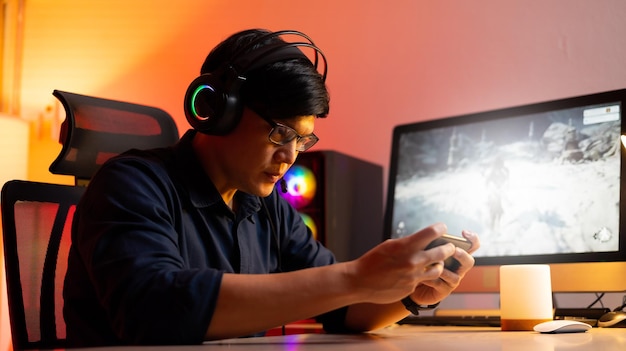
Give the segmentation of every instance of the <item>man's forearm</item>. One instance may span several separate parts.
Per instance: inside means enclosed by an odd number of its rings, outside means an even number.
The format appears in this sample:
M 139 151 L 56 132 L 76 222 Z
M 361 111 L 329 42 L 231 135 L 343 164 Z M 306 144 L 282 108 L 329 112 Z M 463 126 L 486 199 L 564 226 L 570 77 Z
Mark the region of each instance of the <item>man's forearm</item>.
M 333 265 L 307 269 L 286 273 L 258 275 L 224 274 L 222 281 L 216 308 L 206 335 L 207 339 L 217 339 L 235 337 L 256 333 L 291 322 L 312 317 L 344 306 L 358 298 L 358 294 L 350 285 L 351 280 L 347 276 L 347 262 Z
M 400 320 L 408 315 L 409 313 L 405 307 L 399 302 L 388 304 L 382 304 L 362 303 L 349 306 L 346 318 L 345 324 L 348 329 L 361 332 L 379 329 L 390 325 Z

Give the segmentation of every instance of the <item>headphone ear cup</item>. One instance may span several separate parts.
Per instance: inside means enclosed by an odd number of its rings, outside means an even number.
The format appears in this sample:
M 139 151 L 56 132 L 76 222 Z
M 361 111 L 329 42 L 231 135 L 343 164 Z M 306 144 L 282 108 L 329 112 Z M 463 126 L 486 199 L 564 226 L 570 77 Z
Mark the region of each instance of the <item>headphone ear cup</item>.
M 194 129 L 205 134 L 222 135 L 229 133 L 238 124 L 243 108 L 239 102 L 238 91 L 242 81 L 237 76 L 229 85 L 229 91 L 225 91 L 224 86 L 225 83 L 223 75 L 211 73 L 201 75 L 192 81 L 187 90 L 185 96 L 184 110 L 188 122 Z

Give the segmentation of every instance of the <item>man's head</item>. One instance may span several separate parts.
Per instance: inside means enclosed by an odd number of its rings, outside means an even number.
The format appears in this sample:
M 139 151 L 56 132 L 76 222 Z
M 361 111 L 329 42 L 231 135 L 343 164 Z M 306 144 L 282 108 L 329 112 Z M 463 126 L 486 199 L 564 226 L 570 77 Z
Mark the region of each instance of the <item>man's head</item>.
M 326 61 L 320 49 L 316 47 L 308 37 L 302 33 L 294 31 L 271 32 L 266 30 L 253 29 L 236 33 L 225 40 L 212 50 L 202 66 L 201 75 L 192 82 L 185 97 L 185 112 L 190 124 L 197 130 L 205 134 L 222 135 L 230 133 L 239 122 L 244 107 L 249 108 L 267 119 L 278 120 L 307 115 L 326 117 L 329 109 L 329 95 L 325 85 Z M 312 49 L 315 59 L 313 64 L 299 48 Z M 319 60 L 323 61 L 323 74 L 319 74 L 317 64 Z M 286 36 L 297 37 L 296 41 L 287 42 L 281 38 Z
M 298 154 L 314 144 L 318 139 L 313 133 L 316 118 L 326 116 L 329 109 L 329 96 L 325 84 L 326 61 L 319 49 L 302 33 L 289 31 L 289 36 L 296 35 L 298 42 L 287 42 L 282 40 L 285 32 L 272 33 L 264 30 L 247 30 L 233 35 L 218 45 L 208 56 L 202 67 L 201 74 L 190 86 L 187 92 L 185 107 L 188 120 L 198 132 L 194 137 L 194 149 L 204 169 L 224 199 L 228 204 L 237 190 L 264 197 L 271 193 L 275 185 L 295 161 Z M 316 58 L 312 61 L 301 51 L 300 47 L 313 50 Z M 319 74 L 317 61 L 323 61 L 323 73 Z

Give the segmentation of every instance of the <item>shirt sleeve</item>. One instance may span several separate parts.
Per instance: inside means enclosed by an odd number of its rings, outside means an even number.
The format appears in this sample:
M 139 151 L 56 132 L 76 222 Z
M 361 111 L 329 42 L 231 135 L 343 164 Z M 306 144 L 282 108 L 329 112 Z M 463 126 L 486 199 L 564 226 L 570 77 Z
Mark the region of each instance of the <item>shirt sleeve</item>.
M 333 253 L 321 243 L 313 237 L 311 230 L 307 227 L 299 213 L 284 199 L 274 190 L 268 201 L 275 209 L 276 216 L 273 220 L 277 223 L 279 223 L 281 243 L 280 245 L 283 257 L 282 267 L 284 271 L 289 271 L 307 268 L 324 266 L 337 263 Z M 318 322 L 323 324 L 325 331 L 333 333 L 342 333 L 351 332 L 345 326 L 345 319 L 347 311 L 347 306 L 315 317 Z
M 77 210 L 73 235 L 73 244 L 88 273 L 94 292 L 115 335 L 124 343 L 139 344 L 196 344 L 202 342 L 215 307 L 223 273 L 213 269 L 190 268 L 186 259 L 181 253 L 185 250 L 179 236 L 184 229 L 182 217 L 184 205 L 164 169 L 150 166 L 150 162 L 136 158 L 123 158 L 104 165 L 97 176 L 92 181 Z

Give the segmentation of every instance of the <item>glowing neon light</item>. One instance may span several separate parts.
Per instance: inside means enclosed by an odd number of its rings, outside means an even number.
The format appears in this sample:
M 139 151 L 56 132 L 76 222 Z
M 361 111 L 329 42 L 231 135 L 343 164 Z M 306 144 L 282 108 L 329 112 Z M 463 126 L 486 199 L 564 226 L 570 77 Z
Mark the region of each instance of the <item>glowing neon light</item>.
M 316 179 L 312 171 L 308 168 L 299 165 L 295 165 L 286 173 L 283 179 L 285 180 L 287 187 L 287 192 L 285 193 L 279 192 L 294 208 L 299 209 L 309 204 L 315 196 L 317 185 Z
M 210 91 L 215 92 L 213 88 L 208 85 L 204 84 L 198 86 L 193 93 L 191 99 L 191 105 L 190 107 L 193 114 L 196 118 L 203 119 L 208 119 L 208 117 L 200 116 L 197 111 L 196 109 L 196 105 L 195 103 L 197 96 L 202 90 L 207 89 L 212 90 Z
M 317 227 L 314 220 L 308 215 L 303 213 L 299 213 L 303 221 L 307 227 L 311 230 L 313 236 L 317 241 L 318 239 L 318 232 Z

